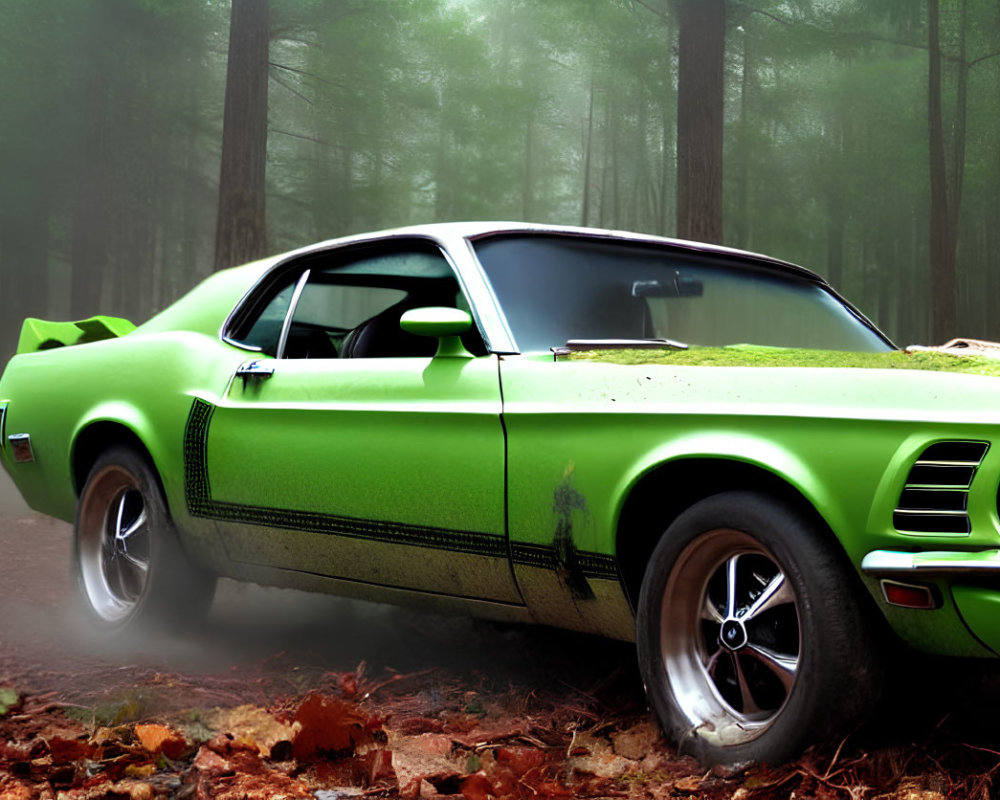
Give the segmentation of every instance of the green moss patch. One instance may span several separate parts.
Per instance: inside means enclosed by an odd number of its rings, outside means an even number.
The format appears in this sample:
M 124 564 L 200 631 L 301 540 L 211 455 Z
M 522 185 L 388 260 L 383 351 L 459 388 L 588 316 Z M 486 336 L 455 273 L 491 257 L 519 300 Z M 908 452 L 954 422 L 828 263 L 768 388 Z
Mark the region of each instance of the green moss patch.
M 955 372 L 1000 377 L 1000 360 L 978 355 L 961 355 L 932 351 L 865 353 L 739 345 L 724 347 L 693 347 L 687 350 L 669 350 L 631 349 L 582 351 L 559 357 L 571 360 L 630 365 L 658 364 L 688 366 L 795 367 L 890 369 L 902 369 Z

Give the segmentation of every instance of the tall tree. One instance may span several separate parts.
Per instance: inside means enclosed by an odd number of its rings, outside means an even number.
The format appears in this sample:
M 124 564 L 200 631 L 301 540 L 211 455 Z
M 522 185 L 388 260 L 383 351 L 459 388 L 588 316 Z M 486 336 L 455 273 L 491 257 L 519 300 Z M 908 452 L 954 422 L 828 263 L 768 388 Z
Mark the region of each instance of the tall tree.
M 722 198 L 726 0 L 676 0 L 678 27 L 677 185 L 677 237 L 721 244 L 723 234 Z
M 932 304 L 932 338 L 940 342 L 954 335 L 956 308 L 955 276 L 957 236 L 957 212 L 958 197 L 949 193 L 945 147 L 942 105 L 942 62 L 939 0 L 928 0 L 928 46 L 929 50 L 928 93 L 928 118 L 930 173 L 930 252 Z M 964 7 L 962 24 L 964 29 Z
M 269 66 L 269 0 L 232 0 L 224 114 L 215 259 L 215 268 L 220 269 L 262 257 L 267 251 L 265 185 L 267 142 L 267 97 Z

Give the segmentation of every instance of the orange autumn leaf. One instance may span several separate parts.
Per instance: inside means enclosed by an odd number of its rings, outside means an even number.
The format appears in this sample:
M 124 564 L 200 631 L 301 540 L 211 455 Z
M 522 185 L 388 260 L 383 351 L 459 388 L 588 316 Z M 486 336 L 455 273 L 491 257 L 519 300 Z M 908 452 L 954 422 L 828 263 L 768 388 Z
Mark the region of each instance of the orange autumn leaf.
M 134 733 L 140 744 L 147 752 L 156 755 L 162 754 L 168 758 L 176 760 L 181 757 L 188 747 L 186 740 L 180 733 L 167 726 L 158 724 L 143 724 L 134 726 Z

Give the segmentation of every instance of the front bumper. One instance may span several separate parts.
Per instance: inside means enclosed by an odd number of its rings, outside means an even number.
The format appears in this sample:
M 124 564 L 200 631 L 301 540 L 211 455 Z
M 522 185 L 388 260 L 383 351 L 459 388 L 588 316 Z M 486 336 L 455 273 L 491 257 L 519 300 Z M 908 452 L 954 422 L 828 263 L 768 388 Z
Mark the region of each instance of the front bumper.
M 961 620 L 976 639 L 996 654 L 1000 654 L 1000 550 L 992 549 L 977 551 L 936 551 L 910 552 L 887 550 L 872 551 L 863 558 L 861 568 L 865 574 L 878 578 L 908 578 L 918 581 L 925 578 L 949 592 Z
M 970 552 L 956 551 L 940 551 L 910 552 L 886 550 L 877 550 L 869 553 L 862 559 L 861 568 L 863 572 L 877 576 L 900 575 L 920 576 L 975 575 L 1000 575 L 1000 550 L 986 550 Z

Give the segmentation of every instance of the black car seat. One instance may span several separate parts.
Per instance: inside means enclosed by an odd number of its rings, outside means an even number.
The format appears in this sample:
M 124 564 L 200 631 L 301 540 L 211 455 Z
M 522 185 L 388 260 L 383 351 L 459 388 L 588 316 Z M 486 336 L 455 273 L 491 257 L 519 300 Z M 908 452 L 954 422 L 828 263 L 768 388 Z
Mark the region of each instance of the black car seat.
M 346 335 L 341 346 L 340 358 L 351 358 L 433 356 L 437 349 L 437 341 L 433 338 L 411 334 L 401 329 L 399 322 L 403 313 L 412 308 L 421 307 L 409 298 L 394 305 L 363 322 Z

